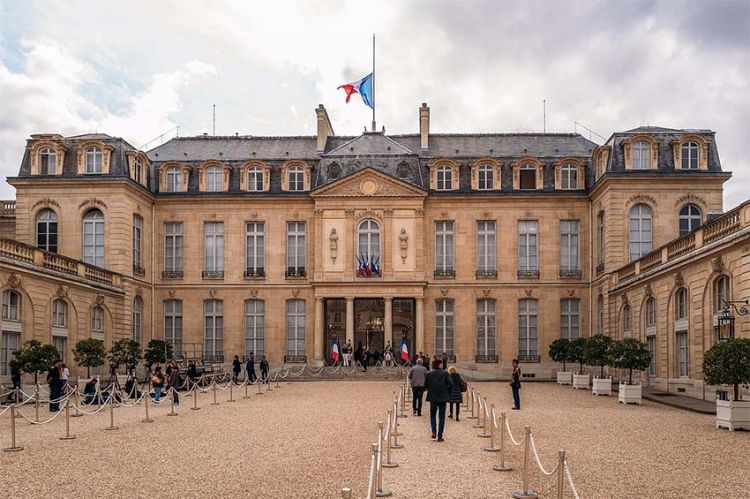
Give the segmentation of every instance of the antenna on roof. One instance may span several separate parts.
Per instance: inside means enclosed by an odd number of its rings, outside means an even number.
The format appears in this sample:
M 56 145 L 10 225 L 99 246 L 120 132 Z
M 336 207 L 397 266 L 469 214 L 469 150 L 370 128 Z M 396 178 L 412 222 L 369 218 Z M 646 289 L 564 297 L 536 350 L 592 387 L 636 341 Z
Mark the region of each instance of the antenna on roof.
M 543 133 L 546 133 L 546 99 L 543 99 Z
M 216 105 L 214 104 L 212 105 L 213 109 L 213 118 L 212 135 L 215 136 L 216 115 Z

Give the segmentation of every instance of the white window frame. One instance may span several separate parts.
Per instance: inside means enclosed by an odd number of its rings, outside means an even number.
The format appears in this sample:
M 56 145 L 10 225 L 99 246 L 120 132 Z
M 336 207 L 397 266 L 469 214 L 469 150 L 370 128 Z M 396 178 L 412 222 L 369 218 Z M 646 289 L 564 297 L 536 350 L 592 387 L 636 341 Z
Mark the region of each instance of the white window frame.
M 140 268 L 142 267 L 142 245 L 143 223 L 143 218 L 138 215 L 134 215 L 133 218 L 133 266 Z
M 604 296 L 599 293 L 597 301 L 599 322 L 598 327 L 598 334 L 605 334 L 605 320 L 606 316 L 605 313 L 605 309 Z
M 682 237 L 697 229 L 702 224 L 702 210 L 696 205 L 691 203 L 685 205 L 680 209 L 679 216 L 679 236 Z M 685 229 L 683 229 L 683 221 L 686 225 Z
M 478 273 L 489 273 L 497 271 L 496 252 L 496 220 L 479 220 L 476 222 L 477 232 L 477 242 L 476 269 Z
M 86 149 L 85 156 L 85 172 L 88 174 L 98 174 L 102 173 L 103 169 L 103 152 L 101 148 L 96 146 L 93 146 Z
M 358 241 L 358 256 L 361 258 L 365 258 L 374 260 L 380 257 L 380 225 L 375 219 L 365 219 L 360 222 L 357 229 Z
M 204 357 L 216 361 L 223 362 L 223 333 L 224 325 L 223 300 L 213 299 L 203 301 L 204 309 L 204 347 L 203 349 Z
M 86 263 L 98 266 L 103 268 L 105 264 L 105 221 L 103 213 L 98 209 L 92 209 L 87 212 L 83 219 L 83 237 L 82 260 Z M 90 236 L 92 242 L 87 243 L 87 236 Z
M 299 299 L 292 299 L 286 301 L 286 355 L 297 357 L 304 356 L 306 351 L 306 304 L 305 300 Z
M 265 274 L 265 226 L 264 222 L 246 222 L 246 259 L 245 272 L 246 276 L 250 275 L 257 276 Z
M 454 234 L 455 226 L 453 221 L 435 221 L 435 270 L 439 273 L 449 273 L 455 271 L 454 260 Z
M 178 357 L 182 355 L 182 336 L 183 322 L 182 309 L 183 301 L 178 299 L 169 299 L 163 301 L 164 335 L 164 341 L 172 345 L 174 356 Z
M 646 337 L 647 345 L 648 350 L 651 355 L 651 361 L 648 368 L 648 372 L 650 376 L 656 376 L 657 372 L 657 340 L 656 335 L 650 335 Z
M 1 333 L 0 342 L 0 376 L 8 376 L 12 373 L 10 371 L 9 362 L 14 359 L 13 352 L 18 350 L 22 347 L 21 340 L 22 335 L 21 332 L 3 330 Z
M 165 236 L 164 255 L 165 253 L 164 263 L 166 272 L 179 272 L 183 271 L 184 246 L 184 229 L 183 222 L 165 222 Z
M 676 345 L 677 357 L 678 377 L 689 377 L 689 340 L 687 331 L 678 331 L 676 334 Z
M 571 163 L 567 163 L 562 166 L 561 171 L 561 188 L 564 190 L 574 190 L 578 189 L 578 170 L 577 166 Z
M 692 140 L 681 144 L 681 169 L 688 170 L 695 170 L 699 168 L 699 159 L 700 149 L 698 144 Z
M 576 339 L 580 337 L 580 327 L 581 301 L 576 298 L 565 298 L 560 301 L 561 313 L 561 338 L 571 339 Z
M 304 191 L 304 172 L 303 168 L 298 166 L 294 166 L 288 170 L 288 191 L 299 192 Z
M 494 169 L 492 165 L 484 163 L 480 165 L 477 169 L 477 184 L 478 190 L 490 190 L 494 189 Z
M 455 303 L 453 299 L 443 299 L 436 300 L 435 305 L 435 350 L 438 355 L 445 351 L 448 356 L 454 356 L 455 334 Z
M 538 271 L 538 220 L 518 220 L 518 243 L 519 271 Z
M 59 223 L 57 215 L 55 211 L 50 209 L 44 209 L 37 215 L 36 222 L 36 244 L 37 248 L 50 252 L 57 253 L 58 245 L 59 242 L 58 237 Z M 54 244 L 50 243 L 50 239 L 53 235 L 55 240 Z M 40 235 L 44 236 L 44 242 L 40 242 Z
M 580 271 L 579 243 L 580 243 L 580 220 L 560 220 L 560 235 L 561 239 L 560 248 L 560 270 L 566 272 Z
M 306 271 L 306 222 L 291 221 L 287 223 L 287 273 L 299 274 Z
M 675 320 L 682 320 L 688 318 L 689 310 L 688 290 L 684 287 L 680 287 L 675 293 Z
M 143 304 L 143 300 L 138 296 L 136 296 L 133 301 L 132 318 L 132 339 L 137 342 L 141 344 L 142 336 L 142 326 Z
M 534 299 L 522 299 L 518 301 L 519 351 L 519 356 L 528 359 L 538 358 L 539 354 L 539 343 L 538 300 Z
M 40 175 L 54 175 L 56 172 L 56 151 L 51 148 L 42 148 L 39 152 L 39 171 Z
M 256 356 L 260 356 L 265 354 L 264 342 L 265 340 L 265 302 L 262 300 L 252 299 L 245 302 L 245 354 L 248 355 L 252 353 Z
M 224 222 L 204 222 L 204 272 L 224 272 Z
M 652 251 L 653 247 L 653 213 L 650 207 L 642 202 L 631 207 L 629 214 L 629 251 L 630 261 L 635 261 Z
M 99 339 L 103 336 L 104 332 L 104 312 L 101 306 L 94 306 L 91 310 L 91 334 L 92 338 Z
M 218 166 L 210 166 L 206 168 L 204 175 L 204 183 L 206 192 L 219 192 L 223 191 L 223 177 L 224 173 L 222 168 Z
M 183 173 L 181 168 L 177 166 L 171 166 L 173 167 L 168 167 L 165 173 L 166 188 L 166 192 L 174 193 L 175 192 L 183 192 L 183 186 L 182 177 Z
M 441 191 L 447 191 L 452 190 L 453 182 L 453 168 L 447 165 L 442 165 L 436 168 L 436 190 Z
M 627 303 L 623 308 L 623 337 L 628 338 L 632 336 L 632 307 Z
M 641 140 L 633 143 L 632 148 L 632 170 L 646 170 L 651 169 L 651 147 L 648 142 Z
M 247 190 L 251 192 L 260 192 L 264 190 L 264 179 L 263 177 L 264 173 L 262 168 L 258 167 L 250 167 L 247 171 Z
M 496 312 L 496 300 L 492 299 L 480 299 L 476 301 L 477 313 L 477 325 L 476 329 L 477 347 L 477 355 L 487 357 L 496 356 L 497 341 L 496 332 L 497 319 Z
M 62 299 L 58 298 L 52 301 L 52 326 L 56 328 L 67 328 L 67 303 Z
M 4 321 L 21 322 L 22 312 L 22 299 L 20 293 L 13 290 L 5 290 L 3 293 L 3 299 L 2 320 Z
M 529 163 L 525 163 L 519 167 L 518 186 L 520 190 L 536 190 L 540 188 L 537 181 L 537 166 Z M 524 173 L 528 176 L 528 172 L 531 172 L 531 177 L 529 177 L 533 179 L 533 187 L 523 187 L 524 181 L 523 183 Z
M 719 275 L 714 281 L 713 287 L 714 301 L 714 312 L 719 313 L 724 307 L 724 302 L 730 301 L 731 285 L 729 276 L 725 275 Z

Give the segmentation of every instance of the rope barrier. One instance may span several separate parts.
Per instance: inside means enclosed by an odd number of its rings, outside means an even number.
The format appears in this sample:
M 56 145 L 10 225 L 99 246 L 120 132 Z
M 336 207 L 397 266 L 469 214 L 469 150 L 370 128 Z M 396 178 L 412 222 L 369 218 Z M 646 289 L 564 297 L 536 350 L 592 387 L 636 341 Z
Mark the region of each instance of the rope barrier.
M 569 486 L 570 487 L 575 499 L 580 499 L 579 495 L 575 486 L 568 466 L 567 461 L 564 461 L 564 469 L 567 479 Z

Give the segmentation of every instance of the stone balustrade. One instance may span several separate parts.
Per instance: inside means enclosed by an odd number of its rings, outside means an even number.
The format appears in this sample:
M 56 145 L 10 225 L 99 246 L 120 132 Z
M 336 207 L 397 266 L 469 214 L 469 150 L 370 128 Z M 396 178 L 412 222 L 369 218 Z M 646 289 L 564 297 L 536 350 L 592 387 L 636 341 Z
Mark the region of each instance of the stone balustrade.
M 2 203 L 2 215 L 15 215 L 16 205 L 16 201 L 14 200 L 3 200 Z

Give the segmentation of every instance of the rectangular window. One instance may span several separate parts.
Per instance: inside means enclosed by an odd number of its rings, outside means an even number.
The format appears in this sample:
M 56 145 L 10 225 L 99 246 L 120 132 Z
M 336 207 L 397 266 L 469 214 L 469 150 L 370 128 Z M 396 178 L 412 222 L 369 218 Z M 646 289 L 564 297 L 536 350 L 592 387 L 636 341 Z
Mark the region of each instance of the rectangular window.
M 139 343 L 141 342 L 142 322 L 142 301 L 137 297 L 134 301 L 133 307 L 132 320 L 133 340 Z
M 435 240 L 436 248 L 435 253 L 436 257 L 435 266 L 435 274 L 439 276 L 455 276 L 454 261 L 454 222 L 450 221 L 439 221 L 435 223 Z
M 286 303 L 286 354 L 289 360 L 299 361 L 305 359 L 305 324 L 306 320 L 305 313 L 305 300 L 288 300 Z
M 538 272 L 537 240 L 538 230 L 538 221 L 522 221 L 518 221 L 518 227 L 519 263 L 519 272 Z
M 165 272 L 183 272 L 183 222 L 169 222 L 165 224 Z
M 577 189 L 578 187 L 577 183 L 578 169 L 573 165 L 568 165 L 562 166 L 561 175 L 561 185 L 562 189 L 568 190 Z
M 223 274 L 224 268 L 224 241 L 223 222 L 206 222 L 204 225 L 205 243 L 204 252 L 204 272 L 214 274 Z
M 605 334 L 605 316 L 604 299 L 603 295 L 598 295 L 598 313 L 599 319 L 598 330 L 599 334 Z
M 223 351 L 223 300 L 204 300 L 204 359 L 209 362 L 223 362 L 224 358 Z
M 182 355 L 182 300 L 167 300 L 163 302 L 164 310 L 164 341 L 172 345 L 175 358 Z
M 496 268 L 496 221 L 477 221 L 477 276 L 485 275 L 497 275 Z
M 490 361 L 494 361 L 497 359 L 496 348 L 496 304 L 495 300 L 487 299 L 477 300 L 477 360 Z
M 58 353 L 59 358 L 64 362 L 66 362 L 67 356 L 67 338 L 63 336 L 52 336 L 53 343 L 53 347 L 54 346 Z
M 135 215 L 133 218 L 133 269 L 142 269 L 142 245 L 143 223 L 142 217 Z
M 263 170 L 259 168 L 252 168 L 248 170 L 248 191 L 254 192 L 263 190 Z
M 519 301 L 519 313 L 518 317 L 519 331 L 519 360 L 535 362 L 539 360 L 538 347 L 538 302 L 534 299 L 523 299 Z
M 2 331 L 2 342 L 0 345 L 0 375 L 5 376 L 9 376 L 10 374 L 9 362 L 14 359 L 13 352 L 21 348 L 21 333 L 16 332 Z
M 563 299 L 561 302 L 561 338 L 571 339 L 576 339 L 580 337 L 580 300 L 576 299 Z
M 287 268 L 286 277 L 304 277 L 306 274 L 306 241 L 306 222 L 287 222 Z
M 575 220 L 560 220 L 561 243 L 560 250 L 560 266 L 561 272 L 577 272 L 580 270 L 579 263 L 579 221 Z
M 66 310 L 67 306 L 65 302 L 61 299 L 53 300 L 52 307 L 53 326 L 58 327 L 66 327 Z
M 449 356 L 454 356 L 454 301 L 450 299 L 440 299 L 435 302 L 436 309 L 435 316 L 435 351 L 438 356 L 444 352 Z
M 537 178 L 537 171 L 536 167 L 532 166 L 525 166 L 520 168 L 519 173 L 519 188 L 522 190 L 533 190 L 537 188 L 536 182 Z
M 248 222 L 246 225 L 246 262 L 245 277 L 261 277 L 265 275 L 264 262 L 264 222 Z
M 656 336 L 652 335 L 647 337 L 647 344 L 648 350 L 651 355 L 651 361 L 649 365 L 648 371 L 651 376 L 656 376 Z
M 688 342 L 688 336 L 687 332 L 681 332 L 676 335 L 677 343 L 678 365 L 679 377 L 686 377 L 689 375 L 688 364 L 689 359 Z
M 97 306 L 92 309 L 92 316 L 91 329 L 93 333 L 101 335 L 103 332 L 103 312 L 101 308 Z
M 14 291 L 8 290 L 3 292 L 3 300 L 2 319 L 8 321 L 20 321 L 20 316 L 19 312 L 20 308 L 20 295 Z
M 598 255 L 597 253 L 598 262 L 597 263 L 599 268 L 603 269 L 604 265 L 605 255 L 605 223 L 604 212 L 600 212 L 597 217 L 598 244 Z
M 265 355 L 264 344 L 264 302 L 261 300 L 248 300 L 245 304 L 245 354 L 248 355 L 252 353 L 257 356 Z

